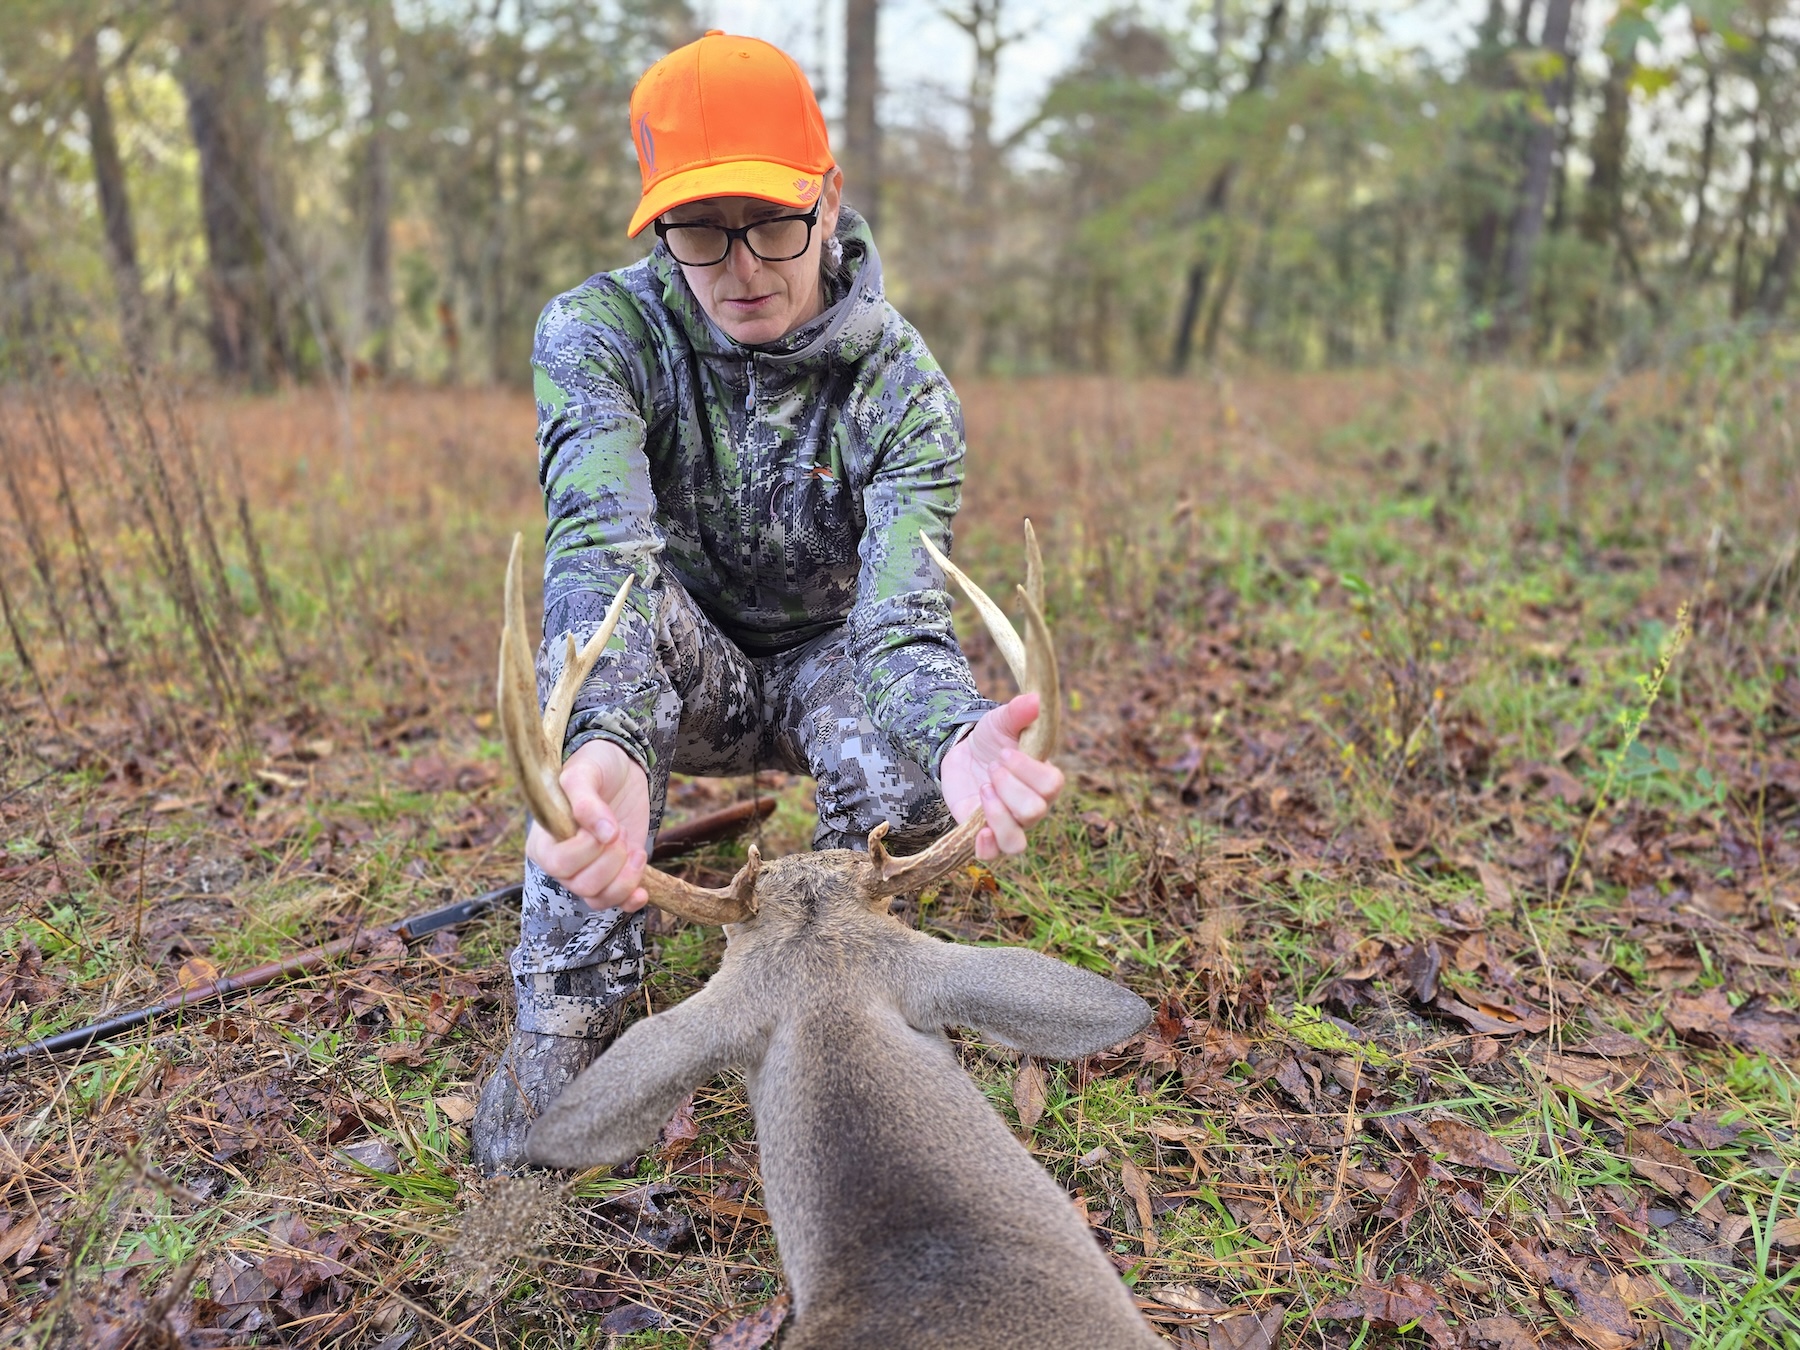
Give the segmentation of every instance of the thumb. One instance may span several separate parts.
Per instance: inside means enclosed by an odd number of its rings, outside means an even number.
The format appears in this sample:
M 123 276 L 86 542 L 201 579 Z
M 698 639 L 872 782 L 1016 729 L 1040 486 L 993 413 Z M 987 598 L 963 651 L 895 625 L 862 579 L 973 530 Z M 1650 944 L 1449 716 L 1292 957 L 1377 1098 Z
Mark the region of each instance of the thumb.
M 984 720 L 984 726 L 990 722 L 995 739 L 999 740 L 1007 749 L 1016 744 L 1023 733 L 1037 718 L 1040 710 L 1039 694 L 1027 693 L 1016 696 L 1008 702 L 991 711 Z
M 567 774 L 561 782 L 569 801 L 571 812 L 578 826 L 589 833 L 602 845 L 609 843 L 616 835 L 617 829 L 613 814 L 603 795 L 603 784 L 596 775 L 585 773 Z

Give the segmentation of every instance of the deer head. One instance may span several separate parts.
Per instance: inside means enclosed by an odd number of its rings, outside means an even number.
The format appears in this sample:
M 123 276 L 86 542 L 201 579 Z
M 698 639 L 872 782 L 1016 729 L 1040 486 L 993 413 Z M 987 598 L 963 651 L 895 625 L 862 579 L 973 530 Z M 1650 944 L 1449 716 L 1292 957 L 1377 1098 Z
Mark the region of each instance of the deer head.
M 983 819 L 979 810 L 923 853 L 894 858 L 882 846 L 885 824 L 870 833 L 868 851 L 834 850 L 762 861 L 755 849 L 729 886 L 708 890 L 649 869 L 643 884 L 658 907 L 699 922 L 727 924 L 728 948 L 719 970 L 697 995 L 628 1029 L 536 1122 L 527 1145 L 534 1162 L 565 1168 L 620 1163 L 648 1150 L 684 1095 L 719 1071 L 744 1068 L 757 1127 L 764 1191 L 796 1309 L 786 1347 L 1074 1347 L 1159 1345 L 1066 1196 L 1014 1138 L 959 1066 L 943 1028 L 966 1025 L 1032 1056 L 1077 1059 L 1130 1037 L 1150 1019 L 1149 1005 L 1125 988 L 1034 951 L 946 944 L 909 928 L 889 911 L 895 894 L 929 885 L 970 861 Z M 574 693 L 609 636 L 624 595 L 580 652 L 570 637 L 565 667 L 540 720 L 525 639 L 515 540 L 501 658 L 500 711 L 510 755 L 537 820 L 564 837 L 575 828 L 556 778 L 563 730 Z M 1037 758 L 1053 754 L 1059 730 L 1058 672 L 1042 610 L 1042 562 L 1028 522 L 1024 639 L 987 595 L 926 541 L 932 555 L 972 600 L 1023 690 L 1039 692 L 1041 711 L 1022 748 Z

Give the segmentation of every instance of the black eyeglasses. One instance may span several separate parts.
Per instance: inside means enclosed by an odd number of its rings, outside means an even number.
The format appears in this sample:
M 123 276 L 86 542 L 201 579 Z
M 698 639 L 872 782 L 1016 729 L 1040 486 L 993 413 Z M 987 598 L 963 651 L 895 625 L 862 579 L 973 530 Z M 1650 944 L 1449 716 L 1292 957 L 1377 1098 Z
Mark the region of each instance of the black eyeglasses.
M 802 256 L 810 246 L 812 232 L 819 215 L 819 204 L 805 214 L 781 216 L 737 228 L 708 224 L 669 223 L 659 220 L 654 225 L 655 232 L 678 263 L 690 266 L 710 266 L 726 261 L 733 240 L 741 240 L 754 256 L 765 262 L 788 261 Z

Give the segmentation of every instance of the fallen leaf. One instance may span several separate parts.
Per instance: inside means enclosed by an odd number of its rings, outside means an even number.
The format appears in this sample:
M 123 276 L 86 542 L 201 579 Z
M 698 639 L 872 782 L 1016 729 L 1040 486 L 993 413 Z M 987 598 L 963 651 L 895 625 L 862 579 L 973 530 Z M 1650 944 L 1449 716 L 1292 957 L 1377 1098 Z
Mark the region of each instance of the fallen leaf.
M 1650 1047 L 1637 1037 L 1624 1033 L 1608 1029 L 1596 1033 L 1578 1045 L 1569 1048 L 1579 1054 L 1608 1057 L 1626 1057 L 1647 1054 Z
M 664 1161 L 672 1161 L 683 1153 L 689 1144 L 699 1136 L 699 1127 L 694 1115 L 694 1094 L 688 1093 L 659 1133 L 657 1153 Z
M 1029 1134 L 1043 1115 L 1046 1106 L 1047 1085 L 1044 1073 L 1034 1060 L 1027 1057 L 1022 1062 L 1012 1086 L 1012 1098 L 1022 1133 Z
M 1239 1316 L 1215 1317 L 1208 1330 L 1208 1350 L 1273 1350 L 1285 1319 L 1285 1307 L 1278 1306 L 1264 1310 L 1247 1312 Z
M 1631 1170 L 1674 1198 L 1688 1200 L 1699 1213 L 1715 1224 L 1722 1223 L 1728 1215 L 1717 1198 L 1711 1195 L 1714 1184 L 1683 1151 L 1649 1130 L 1633 1128 L 1625 1134 L 1626 1158 Z
M 766 1209 L 755 1204 L 723 1197 L 697 1194 L 686 1194 L 684 1198 L 718 1217 L 735 1222 L 747 1222 L 767 1226 L 771 1221 Z
M 625 1304 L 599 1320 L 599 1329 L 613 1336 L 626 1335 L 637 1332 L 660 1328 L 666 1323 L 663 1314 L 656 1309 L 641 1305 Z
M 739 1318 L 711 1337 L 708 1343 L 709 1350 L 759 1350 L 773 1340 L 787 1318 L 790 1307 L 790 1296 L 783 1291 L 758 1311 Z
M 433 1098 L 433 1103 L 440 1113 L 455 1124 L 463 1124 L 471 1120 L 475 1112 L 476 1104 L 464 1096 L 447 1095 Z
M 1482 886 L 1485 902 L 1491 910 L 1511 910 L 1514 902 L 1512 891 L 1504 873 L 1492 863 L 1481 861 L 1476 863 L 1476 870 Z
M 1474 1032 L 1491 1035 L 1535 1034 L 1548 1030 L 1552 1023 L 1548 1014 L 1525 1005 L 1494 1002 L 1478 998 L 1474 1005 L 1447 993 L 1440 993 L 1430 1006 L 1462 1021 Z
M 215 983 L 221 977 L 218 968 L 209 960 L 202 956 L 192 956 L 183 962 L 177 972 L 176 978 L 178 990 L 186 991 Z
M 1228 1311 L 1229 1306 L 1208 1292 L 1195 1286 L 1168 1286 L 1163 1288 L 1148 1290 L 1148 1297 L 1158 1304 L 1181 1311 L 1196 1313 L 1218 1313 Z
M 1446 1118 L 1429 1121 L 1422 1126 L 1415 1122 L 1409 1122 L 1412 1131 L 1422 1144 L 1441 1150 L 1449 1161 L 1463 1166 L 1483 1169 L 1508 1175 L 1517 1175 L 1519 1170 L 1506 1146 L 1492 1135 L 1462 1121 Z
M 1530 1328 L 1510 1316 L 1497 1315 L 1465 1323 L 1464 1329 L 1469 1345 L 1477 1350 L 1534 1350 L 1541 1342 L 1541 1338 Z
M 1147 1179 L 1144 1174 L 1129 1158 L 1121 1160 L 1121 1178 L 1124 1190 L 1133 1203 L 1140 1225 L 1145 1256 L 1153 1255 L 1156 1249 L 1156 1238 L 1154 1229 L 1151 1199 Z
M 1438 982 L 1443 963 L 1442 951 L 1436 943 L 1428 941 L 1410 946 L 1399 955 L 1401 973 L 1411 986 L 1415 997 L 1420 1003 L 1430 1004 L 1438 996 Z
M 1723 988 L 1711 988 L 1693 997 L 1678 995 L 1671 998 L 1666 1019 L 1677 1034 L 1705 1045 L 1727 1045 L 1784 1058 L 1800 1055 L 1800 1015 L 1766 1007 L 1760 998 L 1751 998 L 1734 1008 Z
M 1457 1345 L 1457 1338 L 1443 1316 L 1444 1299 L 1434 1287 L 1402 1273 L 1394 1277 L 1389 1286 L 1364 1285 L 1352 1296 L 1331 1301 L 1317 1309 L 1316 1317 L 1321 1320 L 1363 1320 L 1382 1330 L 1394 1330 L 1414 1322 L 1440 1350 L 1450 1350 Z
M 1558 1319 L 1573 1336 L 1597 1350 L 1624 1350 L 1637 1342 L 1639 1333 L 1627 1305 L 1612 1282 L 1589 1263 L 1565 1251 L 1552 1251 L 1548 1256 L 1552 1284 L 1573 1299 L 1577 1310 L 1571 1314 L 1555 1309 Z

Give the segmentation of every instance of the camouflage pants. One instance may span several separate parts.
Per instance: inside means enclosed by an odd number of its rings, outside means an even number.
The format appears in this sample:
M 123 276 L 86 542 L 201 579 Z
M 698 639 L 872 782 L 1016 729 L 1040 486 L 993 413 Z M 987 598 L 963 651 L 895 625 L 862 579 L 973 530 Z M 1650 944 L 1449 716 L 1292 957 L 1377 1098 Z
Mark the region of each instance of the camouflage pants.
M 662 823 L 669 772 L 724 776 L 771 769 L 810 774 L 816 781 L 815 849 L 865 846 L 867 832 L 885 820 L 892 824 L 889 840 L 903 850 L 923 845 L 947 829 L 951 819 L 937 783 L 873 724 L 854 678 L 843 629 L 834 630 L 793 649 L 767 658 L 750 657 L 716 628 L 676 581 L 664 574 L 656 587 L 657 651 L 662 677 L 651 740 L 656 761 L 649 782 L 652 838 Z M 618 1006 L 642 980 L 644 915 L 594 909 L 527 860 L 519 945 L 511 955 L 520 1030 L 571 1036 L 602 1036 L 609 1032 Z

